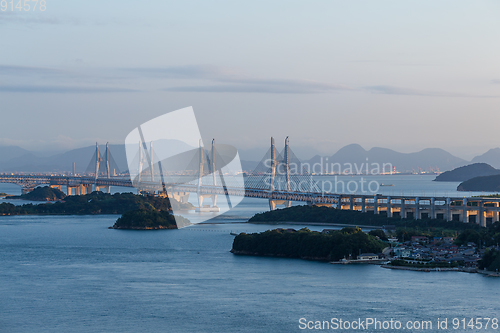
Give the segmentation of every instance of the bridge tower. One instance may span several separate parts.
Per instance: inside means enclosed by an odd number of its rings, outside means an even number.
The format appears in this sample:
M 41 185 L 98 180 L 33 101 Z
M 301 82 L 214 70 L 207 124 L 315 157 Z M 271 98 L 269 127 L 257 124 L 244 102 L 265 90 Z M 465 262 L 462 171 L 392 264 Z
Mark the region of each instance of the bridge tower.
M 150 144 L 150 157 L 151 163 L 150 168 L 151 176 L 151 180 L 154 184 L 154 162 L 153 145 L 153 141 L 151 141 Z
M 275 142 L 273 137 L 271 137 L 271 171 L 270 188 L 270 192 L 273 192 L 274 190 L 274 185 L 276 169 L 276 155 Z
M 217 177 L 216 172 L 217 172 L 216 168 L 215 159 L 215 139 L 212 140 L 211 160 L 211 170 L 213 178 L 213 186 L 216 186 L 217 184 Z M 211 198 L 213 207 L 217 207 L 217 194 L 213 194 Z
M 108 180 L 110 177 L 110 158 L 109 143 L 106 143 L 105 159 L 106 163 L 106 173 Z
M 95 154 L 96 158 L 95 171 L 94 185 L 96 191 L 100 190 L 100 188 L 105 187 L 107 193 L 110 193 L 110 186 L 99 186 L 98 187 L 97 182 L 99 175 L 100 163 L 105 161 L 106 175 L 109 180 L 110 176 L 110 156 L 109 143 L 106 143 L 106 148 L 104 156 L 104 158 L 100 155 L 99 145 L 96 141 L 96 150 Z M 87 188 L 86 191 L 89 192 L 89 188 Z M 81 195 L 81 190 L 80 193 Z
M 97 182 L 99 170 L 100 163 L 102 160 L 102 158 L 100 156 L 99 146 L 97 142 L 96 143 L 96 157 L 95 174 L 95 182 Z
M 286 190 L 289 191 L 291 190 L 290 172 L 289 163 L 290 158 L 289 143 L 289 138 L 286 136 L 285 143 L 284 156 L 283 160 L 277 160 L 276 155 L 275 139 L 271 137 L 271 159 L 270 182 L 270 196 L 269 200 L 270 210 L 274 210 L 277 205 L 283 205 L 286 207 L 291 207 L 291 201 L 287 200 L 279 200 L 271 198 L 275 188 L 276 174 L 280 175 L 282 168 L 279 166 L 284 167 L 285 173 Z
M 286 181 L 287 191 L 291 191 L 290 171 L 289 162 L 290 157 L 289 156 L 289 137 L 287 136 L 285 140 L 284 160 L 286 173 Z M 287 201 L 284 203 L 286 207 L 291 207 L 291 201 Z
M 204 174 L 205 154 L 203 144 L 201 138 L 199 141 L 199 174 L 197 190 L 198 200 L 198 208 L 195 209 L 196 212 L 220 212 L 220 208 L 216 204 L 217 198 L 216 194 L 203 194 L 201 189 L 202 185 L 202 179 Z M 215 168 L 215 140 L 212 140 L 212 160 L 210 166 L 211 170 L 207 171 L 212 171 L 214 179 L 214 186 L 216 181 Z M 208 206 L 203 206 L 203 199 L 206 197 L 211 197 L 212 201 L 212 207 Z

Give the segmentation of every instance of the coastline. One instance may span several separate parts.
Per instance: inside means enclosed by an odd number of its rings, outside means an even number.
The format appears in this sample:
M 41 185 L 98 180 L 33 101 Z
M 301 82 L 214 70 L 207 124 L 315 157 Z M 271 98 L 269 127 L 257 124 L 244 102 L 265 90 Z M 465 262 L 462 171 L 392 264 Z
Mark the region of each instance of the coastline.
M 336 223 L 314 222 L 303 222 L 281 221 L 262 221 L 252 222 L 248 221 L 244 223 L 248 223 L 250 224 L 277 225 L 281 224 L 300 225 L 305 225 L 324 226 L 347 227 L 356 227 L 368 229 L 383 229 L 383 227 L 381 226 L 373 226 L 354 224 L 342 224 Z
M 326 262 L 330 261 L 328 258 L 324 257 L 306 257 L 308 256 L 300 257 L 294 257 L 283 255 L 261 254 L 247 251 L 243 251 L 235 250 L 231 249 L 229 252 L 235 255 L 253 256 L 260 257 L 269 257 L 280 258 L 297 259 L 313 261 L 319 261 Z
M 438 268 L 440 267 L 430 268 L 421 268 L 402 266 L 381 265 L 382 268 L 400 270 L 418 271 L 425 272 L 447 272 L 452 271 L 457 272 L 474 273 L 478 273 L 483 274 L 489 276 L 499 276 L 500 278 L 500 274 L 494 275 L 487 274 L 489 273 L 493 273 L 495 272 L 481 271 L 476 270 L 478 269 L 472 268 L 449 267 Z
M 170 226 L 166 226 L 146 227 L 116 227 L 112 226 L 108 227 L 108 229 L 125 230 L 171 230 L 178 229 L 176 225 L 171 225 Z

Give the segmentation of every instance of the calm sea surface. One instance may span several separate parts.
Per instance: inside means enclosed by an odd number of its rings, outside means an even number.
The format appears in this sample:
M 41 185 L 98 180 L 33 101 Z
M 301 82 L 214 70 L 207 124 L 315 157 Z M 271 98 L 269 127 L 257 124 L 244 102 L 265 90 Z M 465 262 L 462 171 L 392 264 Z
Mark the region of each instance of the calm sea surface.
M 299 332 L 299 318 L 325 321 L 335 317 L 347 320 L 370 317 L 380 320 L 400 320 L 404 324 L 409 320 L 432 320 L 433 332 L 437 332 L 437 318 L 448 318 L 448 328 L 452 329 L 451 318 L 490 317 L 500 318 L 500 279 L 471 274 L 450 272 L 432 273 L 387 270 L 376 266 L 332 265 L 325 263 L 288 259 L 234 256 L 229 252 L 234 238 L 229 232 L 255 232 L 277 227 L 242 223 L 253 214 L 267 209 L 267 201 L 257 199 L 246 199 L 227 215 L 211 220 L 209 224 L 201 224 L 179 230 L 141 231 L 107 230 L 119 216 L 28 216 L 0 217 L 0 332 Z M 426 191 L 453 191 L 456 183 L 431 183 L 432 178 L 420 180 L 420 188 Z M 0 192 L 15 193 L 20 190 L 13 185 L 1 184 Z M 490 328 L 479 330 L 455 330 L 473 332 L 499 331 Z M 324 228 L 307 226 L 315 231 Z

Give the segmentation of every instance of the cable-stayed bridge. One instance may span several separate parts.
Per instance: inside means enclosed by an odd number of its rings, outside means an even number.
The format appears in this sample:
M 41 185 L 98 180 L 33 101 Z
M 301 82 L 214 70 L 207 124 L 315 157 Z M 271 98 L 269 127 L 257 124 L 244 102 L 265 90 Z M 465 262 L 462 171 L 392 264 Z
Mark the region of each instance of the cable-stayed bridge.
M 129 170 L 132 179 L 115 175 L 117 168 L 107 144 L 104 154 L 101 154 L 98 145 L 85 175 L 62 176 L 58 175 L 0 175 L 0 182 L 18 184 L 24 192 L 29 192 L 37 186 L 46 184 L 59 189 L 66 187 L 68 195 L 89 193 L 93 190 L 105 189 L 108 193 L 111 186 L 136 187 L 142 193 L 165 195 L 185 203 L 191 194 L 198 195 L 198 211 L 217 211 L 217 196 L 234 196 L 267 199 L 272 210 L 281 205 L 289 208 L 292 201 L 303 202 L 314 205 L 382 214 L 392 217 L 423 219 L 439 219 L 478 223 L 484 226 L 489 222 L 499 222 L 500 198 L 478 197 L 467 198 L 455 197 L 419 196 L 345 193 L 331 193 L 323 190 L 313 176 L 293 153 L 289 146 L 289 139 L 285 139 L 285 146 L 281 153 L 277 151 L 274 141 L 271 137 L 271 147 L 253 172 L 246 174 L 223 174 L 223 166 L 229 163 L 229 153 L 223 149 L 218 150 L 213 140 L 210 151 L 201 146 L 185 156 L 182 169 L 172 172 L 162 172 L 162 163 L 157 157 L 151 144 L 149 150 L 141 145 L 131 164 L 137 166 L 137 170 Z M 203 205 L 204 198 L 210 198 L 211 205 Z

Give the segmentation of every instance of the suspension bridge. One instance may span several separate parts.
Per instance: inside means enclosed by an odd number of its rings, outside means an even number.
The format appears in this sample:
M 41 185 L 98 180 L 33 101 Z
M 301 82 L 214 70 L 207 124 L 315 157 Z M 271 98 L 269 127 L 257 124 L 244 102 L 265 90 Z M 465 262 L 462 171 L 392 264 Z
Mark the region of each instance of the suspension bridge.
M 345 193 L 332 193 L 324 191 L 292 151 L 287 136 L 283 151 L 278 152 L 272 137 L 271 146 L 254 171 L 246 174 L 224 174 L 224 168 L 234 156 L 221 146 L 217 146 L 213 140 L 211 150 L 206 150 L 202 145 L 183 158 L 186 162 L 179 170 L 162 173 L 162 161 L 155 155 L 152 142 L 149 148 L 140 144 L 137 154 L 129 165 L 135 166 L 135 170 L 129 170 L 131 177 L 115 176 L 117 168 L 107 144 L 105 152 L 101 155 L 98 144 L 85 175 L 22 175 L 16 174 L 0 175 L 0 182 L 20 185 L 24 194 L 40 185 L 47 185 L 60 189 L 66 187 L 68 195 L 80 195 L 103 189 L 109 193 L 112 186 L 127 187 L 136 187 L 140 193 L 167 196 L 181 202 L 187 202 L 191 193 L 198 196 L 197 210 L 201 212 L 218 211 L 217 196 L 223 196 L 227 198 L 232 196 L 258 198 L 268 200 L 271 211 L 278 206 L 290 207 L 292 201 L 303 202 L 313 205 L 381 214 L 393 217 L 420 219 L 440 219 L 476 223 L 484 226 L 488 223 L 499 221 L 500 209 L 500 198 L 480 197 L 463 198 L 457 197 L 418 196 Z M 211 205 L 203 205 L 204 198 L 210 198 Z

